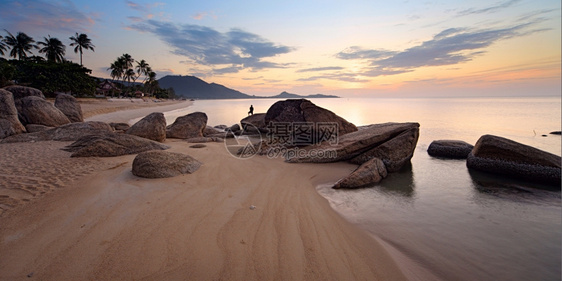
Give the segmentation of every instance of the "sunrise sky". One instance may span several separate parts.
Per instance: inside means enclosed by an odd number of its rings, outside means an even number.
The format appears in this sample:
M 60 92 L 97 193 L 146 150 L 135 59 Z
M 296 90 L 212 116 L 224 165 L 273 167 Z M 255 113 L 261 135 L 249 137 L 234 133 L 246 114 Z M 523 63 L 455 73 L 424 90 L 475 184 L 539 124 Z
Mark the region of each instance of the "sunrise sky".
M 1 0 L 0 5 L 0 28 L 15 34 L 21 30 L 40 42 L 48 35 L 58 38 L 67 45 L 66 59 L 79 62 L 79 56 L 73 52 L 68 38 L 78 32 L 87 34 L 95 46 L 95 52 L 84 52 L 84 64 L 98 77 L 109 77 L 108 67 L 118 56 L 127 53 L 137 60 L 145 59 L 160 78 L 166 75 L 194 75 L 208 82 L 215 82 L 251 95 L 274 95 L 284 91 L 301 94 L 334 94 L 347 97 L 406 96 L 412 97 L 441 96 L 561 95 L 561 4 L 560 0 L 440 1 L 367 1 L 357 0 L 335 1 L 331 0 L 313 1 L 300 0 L 270 1 L 141 1 L 29 0 L 21 1 Z

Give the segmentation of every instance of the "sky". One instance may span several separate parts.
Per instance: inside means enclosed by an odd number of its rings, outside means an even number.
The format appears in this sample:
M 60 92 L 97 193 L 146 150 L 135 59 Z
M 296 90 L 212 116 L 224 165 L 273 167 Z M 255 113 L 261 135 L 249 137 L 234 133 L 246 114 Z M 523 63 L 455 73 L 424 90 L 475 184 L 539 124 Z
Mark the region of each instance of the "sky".
M 250 95 L 272 96 L 284 91 L 300 94 L 332 94 L 348 97 L 561 96 L 561 2 L 557 0 L 442 1 L 314 0 L 255 1 L 251 0 L 161 1 L 121 0 L 108 1 L 62 0 L 28 0 L 22 1 L 0 0 L 0 34 L 24 32 L 39 42 L 48 36 L 59 38 L 67 46 L 65 59 L 79 63 L 79 55 L 74 52 L 69 37 L 78 32 L 87 34 L 95 46 L 94 51 L 86 51 L 83 56 L 84 65 L 97 77 L 109 78 L 108 66 L 120 56 L 128 52 L 136 61 L 145 59 L 160 78 L 169 75 L 194 75 L 208 82 L 218 83 Z

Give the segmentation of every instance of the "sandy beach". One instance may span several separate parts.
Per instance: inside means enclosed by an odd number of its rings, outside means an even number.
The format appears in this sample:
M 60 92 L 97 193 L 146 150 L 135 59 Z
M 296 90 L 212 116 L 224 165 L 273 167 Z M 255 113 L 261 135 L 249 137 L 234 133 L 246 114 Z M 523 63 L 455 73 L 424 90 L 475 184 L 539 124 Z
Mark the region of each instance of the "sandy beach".
M 315 189 L 318 184 L 334 183 L 357 166 L 344 163 L 320 164 L 289 164 L 280 159 L 269 159 L 264 156 L 241 160 L 230 155 L 222 143 L 207 143 L 205 148 L 192 148 L 185 141 L 169 139 L 164 142 L 171 147 L 170 151 L 188 154 L 205 164 L 195 173 L 164 179 L 144 179 L 132 175 L 131 166 L 135 155 L 106 158 L 70 158 L 70 153 L 60 150 L 69 142 L 49 142 L 0 144 L 0 268 L 0 280 L 307 280 L 405 280 L 404 276 L 391 256 L 378 242 L 356 226 L 343 219 Z M 149 105 L 119 105 L 114 102 L 82 103 L 82 108 L 88 120 L 123 122 L 156 111 L 164 111 L 186 106 L 176 101 L 156 107 Z

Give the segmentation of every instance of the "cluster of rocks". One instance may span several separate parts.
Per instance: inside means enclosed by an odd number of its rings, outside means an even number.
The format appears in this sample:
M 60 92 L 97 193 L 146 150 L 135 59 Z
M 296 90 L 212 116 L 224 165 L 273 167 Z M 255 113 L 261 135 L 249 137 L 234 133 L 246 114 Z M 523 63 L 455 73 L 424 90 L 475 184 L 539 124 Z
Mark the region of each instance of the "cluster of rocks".
M 41 141 L 75 141 L 62 149 L 73 153 L 70 157 L 109 157 L 133 154 L 138 154 L 139 160 L 134 161 L 133 170 L 135 175 L 146 177 L 163 177 L 172 176 L 183 173 L 191 173 L 198 169 L 201 163 L 187 155 L 165 152 L 170 147 L 161 143 L 168 138 L 179 138 L 194 142 L 221 141 L 217 135 L 220 131 L 206 126 L 207 118 L 205 113 L 197 112 L 180 117 L 172 125 L 167 126 L 163 113 L 156 112 L 150 114 L 131 126 L 124 123 L 84 122 L 81 107 L 75 98 L 66 94 L 57 95 L 54 104 L 46 100 L 41 91 L 33 88 L 21 86 L 11 86 L 0 89 L 0 143 L 30 142 Z
M 561 157 L 502 137 L 490 135 L 485 135 L 480 137 L 474 146 L 463 141 L 447 140 L 441 140 L 433 141 L 428 148 L 428 154 L 434 157 L 458 159 L 466 159 L 466 164 L 469 169 L 506 176 L 538 183 L 560 187 L 561 181 Z

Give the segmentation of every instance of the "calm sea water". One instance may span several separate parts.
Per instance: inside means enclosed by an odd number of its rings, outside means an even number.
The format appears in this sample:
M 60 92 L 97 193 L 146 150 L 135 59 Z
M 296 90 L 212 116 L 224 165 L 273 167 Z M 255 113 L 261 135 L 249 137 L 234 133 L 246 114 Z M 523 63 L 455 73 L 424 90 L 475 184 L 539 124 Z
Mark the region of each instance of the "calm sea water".
M 354 190 L 332 190 L 329 185 L 318 187 L 318 192 L 328 199 L 335 210 L 351 221 L 359 225 L 385 244 L 407 258 L 408 263 L 428 270 L 433 278 L 445 280 L 561 280 L 562 215 L 560 193 L 535 189 L 533 184 L 468 171 L 464 160 L 447 160 L 432 158 L 426 152 L 432 140 L 445 139 L 461 140 L 474 144 L 481 135 L 490 134 L 502 136 L 559 155 L 562 147 L 560 136 L 547 134 L 561 129 L 561 97 L 529 98 L 437 98 L 415 99 L 313 99 L 314 103 L 330 110 L 357 125 L 391 122 L 420 122 L 420 136 L 411 166 L 389 176 L 379 184 L 369 188 Z M 206 112 L 209 117 L 208 125 L 233 125 L 246 116 L 251 103 L 256 113 L 265 112 L 276 100 L 249 100 L 195 101 L 194 106 L 165 114 L 169 123 L 186 113 L 198 111 Z

